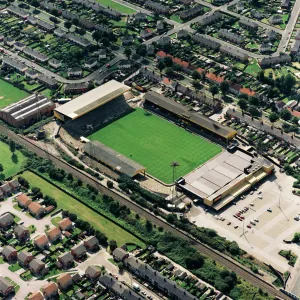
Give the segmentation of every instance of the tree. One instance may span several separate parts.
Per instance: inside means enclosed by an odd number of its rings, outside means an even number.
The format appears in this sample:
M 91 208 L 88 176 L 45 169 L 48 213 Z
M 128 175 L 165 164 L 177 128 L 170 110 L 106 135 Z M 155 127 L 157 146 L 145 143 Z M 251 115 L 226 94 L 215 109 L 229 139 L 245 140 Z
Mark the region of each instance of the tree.
M 79 19 L 78 18 L 74 18 L 72 21 L 72 23 L 76 26 L 80 25 L 79 24 Z
M 113 189 L 113 182 L 110 180 L 108 180 L 107 183 L 107 187 L 111 189 L 112 187 Z
M 295 77 L 290 74 L 287 74 L 284 78 L 284 83 L 285 91 L 289 94 L 290 94 L 292 90 L 296 83 L 296 81 Z
M 132 53 L 131 49 L 128 47 L 127 46 L 124 50 L 124 53 L 127 58 L 130 59 L 130 57 Z
M 242 111 L 243 114 L 246 109 L 247 111 L 248 105 L 248 104 L 247 100 L 243 99 L 240 99 L 238 102 L 238 104 Z
M 174 72 L 172 68 L 169 67 L 168 66 L 165 70 L 166 75 L 170 76 L 174 75 Z
M 4 168 L 2 164 L 0 162 L 0 172 L 1 174 L 4 170 Z
M 198 269 L 202 267 L 203 266 L 204 260 L 202 256 L 197 252 L 193 254 L 193 255 L 186 258 L 186 265 L 189 270 Z
M 166 67 L 172 67 L 173 63 L 173 61 L 171 57 L 167 56 L 163 58 L 163 60 Z
M 209 90 L 211 93 L 213 97 L 213 99 L 215 95 L 219 93 L 219 89 L 217 85 L 211 85 L 209 89 Z
M 15 149 L 16 151 L 16 146 L 14 141 L 12 140 L 10 140 L 9 144 L 10 150 L 14 155 Z
M 69 21 L 65 21 L 64 23 L 64 27 L 68 29 L 68 32 L 72 26 L 72 23 Z
M 260 114 L 259 110 L 254 106 L 252 105 L 250 105 L 248 109 L 248 111 L 250 114 L 250 115 L 254 117 L 255 116 L 259 116 Z
M 136 51 L 140 56 L 145 57 L 147 54 L 147 46 L 143 44 L 142 44 L 138 46 L 137 47 Z
M 292 116 L 290 112 L 288 111 L 290 110 L 284 109 L 280 112 L 280 115 L 281 119 L 285 120 L 286 121 L 290 120 Z
M 299 243 L 300 241 L 300 232 L 296 232 L 294 235 L 293 240 L 291 240 L 295 243 Z
M 163 61 L 163 60 L 159 60 L 157 64 L 157 68 L 159 69 L 160 73 L 160 75 L 165 67 L 165 65 Z
M 269 118 L 269 119 L 272 124 L 276 122 L 279 118 L 279 115 L 277 113 L 274 112 L 270 113 Z
M 201 74 L 196 70 L 195 69 L 192 73 L 192 78 L 195 80 L 200 80 L 201 78 Z
M 261 71 L 258 76 L 259 81 L 264 82 L 265 79 L 264 70 L 261 70 Z
M 223 95 L 224 97 L 226 94 L 229 90 L 229 85 L 227 81 L 223 81 L 222 83 L 221 81 L 220 88 L 221 92 Z
M 113 240 L 109 241 L 109 243 L 110 251 L 113 252 L 117 247 L 117 242 L 114 240 Z

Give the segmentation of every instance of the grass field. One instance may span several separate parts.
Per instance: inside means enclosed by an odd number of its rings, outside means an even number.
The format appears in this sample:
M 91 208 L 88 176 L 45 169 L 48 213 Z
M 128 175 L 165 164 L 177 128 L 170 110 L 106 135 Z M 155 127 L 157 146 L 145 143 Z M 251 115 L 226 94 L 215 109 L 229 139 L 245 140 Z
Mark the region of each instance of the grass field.
M 4 179 L 14 175 L 21 170 L 26 158 L 24 156 L 20 151 L 15 151 L 15 155 L 13 157 L 8 145 L 2 142 L 0 142 L 0 162 L 3 166 L 4 171 L 0 175 L 0 180 L 4 180 Z
M 194 135 L 179 127 L 155 115 L 146 116 L 143 109 L 136 109 L 135 111 L 112 123 L 91 135 L 88 139 L 97 140 L 146 167 L 148 173 L 161 180 L 166 183 L 172 183 L 172 170 L 169 164 L 173 161 L 177 161 L 181 164 L 176 170 L 176 177 L 183 176 L 221 152 L 222 148 L 198 136 Z
M 89 222 L 94 228 L 99 230 L 105 234 L 108 238 L 108 241 L 112 239 L 116 240 L 117 244 L 121 246 L 127 242 L 137 244 L 143 247 L 144 245 L 141 241 L 133 236 L 129 233 L 113 223 L 109 220 L 103 217 L 75 199 L 71 197 L 43 179 L 29 171 L 25 171 L 21 176 L 27 179 L 31 186 L 35 186 L 40 188 L 43 194 L 53 197 L 57 202 L 59 208 L 70 211 L 71 212 L 76 213 L 78 217 L 84 220 Z
M 95 1 L 101 4 L 117 11 L 123 14 L 132 14 L 136 12 L 136 10 L 132 9 L 131 8 L 121 4 L 113 1 L 111 0 L 97 0 Z
M 0 79 L 0 109 L 1 109 L 7 106 L 12 103 L 16 102 L 24 98 L 29 94 L 24 91 L 19 89 L 5 81 Z

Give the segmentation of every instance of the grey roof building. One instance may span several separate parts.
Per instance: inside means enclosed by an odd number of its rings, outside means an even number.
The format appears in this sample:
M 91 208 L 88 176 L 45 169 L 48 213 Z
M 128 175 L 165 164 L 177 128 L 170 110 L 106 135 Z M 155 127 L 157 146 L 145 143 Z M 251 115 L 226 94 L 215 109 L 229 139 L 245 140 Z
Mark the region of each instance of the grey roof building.
M 262 59 L 260 63 L 261 66 L 267 66 L 279 64 L 289 63 L 291 62 L 291 58 L 290 55 L 286 54 L 281 54 L 283 55 L 276 56 L 272 56 L 265 58 Z
M 239 21 L 239 25 L 243 27 L 243 26 L 247 28 L 257 30 L 258 28 L 258 24 L 252 21 L 245 19 L 243 19 Z
M 7 11 L 9 11 L 9 12 L 18 16 L 25 19 L 26 18 L 29 16 L 29 12 L 19 7 L 14 5 L 11 5 L 7 7 Z
M 225 55 L 233 57 L 241 61 L 245 61 L 248 60 L 248 55 L 241 50 L 239 50 L 235 48 L 225 45 L 222 45 L 220 48 L 220 52 L 225 54 Z
M 113 252 L 112 254 L 114 259 L 117 261 L 122 261 L 129 256 L 128 252 L 122 248 L 116 248 Z
M 53 24 L 51 24 L 47 22 L 43 21 L 39 19 L 38 19 L 36 24 L 41 28 L 46 31 L 53 31 L 55 29 L 55 25 Z
M 48 56 L 40 52 L 29 47 L 27 47 L 24 49 L 24 53 L 33 58 L 41 62 L 46 62 L 49 58 Z
M 219 36 L 220 36 L 232 42 L 239 44 L 243 43 L 245 39 L 241 35 L 231 32 L 228 30 L 224 29 L 220 29 L 218 32 Z
M 147 0 L 145 3 L 145 7 L 150 8 L 150 9 L 159 13 L 165 14 L 169 13 L 170 9 L 170 7 L 166 5 L 160 4 L 162 3 L 151 1 L 152 0 Z
M 180 18 L 183 20 L 190 19 L 195 17 L 199 15 L 203 12 L 203 6 L 199 5 L 193 7 L 183 11 L 179 13 Z
M 6 228 L 10 226 L 14 223 L 14 217 L 13 215 L 9 213 L 6 213 L 0 216 L 0 227 L 2 228 Z
M 57 86 L 57 81 L 53 78 L 48 77 L 42 74 L 38 76 L 38 81 L 39 81 L 44 84 L 50 88 L 56 88 Z
M 179 286 L 173 281 L 165 277 L 159 272 L 155 270 L 150 266 L 144 263 L 138 259 L 134 257 L 130 257 L 125 260 L 125 265 L 133 272 L 139 277 L 143 278 L 149 282 L 164 293 L 166 293 L 169 297 L 173 299 L 188 300 L 198 300 L 197 298 L 184 289 Z
M 143 300 L 144 298 L 136 293 L 132 290 L 128 288 L 128 287 L 111 276 L 107 274 L 105 274 L 99 278 L 99 283 L 116 294 L 120 297 L 125 300 Z
M 79 36 L 69 33 L 68 35 L 67 33 L 67 38 L 71 41 L 83 47 L 88 47 L 91 43 L 87 39 L 80 36 Z
M 105 164 L 111 168 L 119 172 L 127 175 L 133 177 L 141 172 L 145 172 L 146 168 L 132 160 L 124 156 L 111 148 L 108 147 L 98 141 L 90 141 L 83 146 L 83 151 L 88 154 L 88 155 Z
M 193 34 L 191 37 L 194 41 L 206 47 L 206 48 L 210 48 L 215 50 L 219 49 L 221 45 L 220 43 L 213 40 L 210 37 L 199 34 L 195 33 L 197 34 Z
M 6 296 L 13 292 L 14 288 L 13 284 L 6 279 L 2 276 L 0 276 L 0 293 L 2 296 Z
M 10 57 L 6 56 L 4 56 L 2 60 L 2 64 L 7 65 L 15 69 L 20 72 L 25 72 L 27 68 L 28 67 L 24 64 L 15 60 L 16 59 L 11 59 Z

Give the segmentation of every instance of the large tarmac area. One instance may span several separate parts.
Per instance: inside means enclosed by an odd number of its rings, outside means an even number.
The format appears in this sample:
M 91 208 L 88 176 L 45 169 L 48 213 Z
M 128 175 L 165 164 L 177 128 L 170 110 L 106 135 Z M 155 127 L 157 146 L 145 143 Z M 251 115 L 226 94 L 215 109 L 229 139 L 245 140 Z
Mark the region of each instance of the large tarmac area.
M 292 186 L 294 179 L 279 172 L 277 167 L 275 174 L 268 177 L 253 192 L 249 192 L 244 199 L 237 200 L 236 204 L 232 204 L 220 212 L 216 213 L 212 211 L 205 212 L 203 207 L 199 206 L 193 206 L 189 213 L 189 219 L 197 225 L 214 229 L 221 235 L 230 240 L 234 240 L 246 251 L 265 263 L 270 264 L 279 271 L 283 273 L 288 270 L 292 273 L 291 278 L 288 283 L 288 286 L 295 294 L 300 295 L 300 288 L 298 282 L 296 270 L 300 267 L 299 258 L 294 268 L 289 265 L 287 260 L 278 254 L 281 249 L 292 250 L 296 255 L 300 256 L 300 247 L 296 244 L 286 244 L 282 240 L 291 240 L 295 232 L 300 232 L 300 221 L 293 220 L 296 216 L 300 216 L 300 197 L 296 196 L 292 194 Z M 241 215 L 245 217 L 243 222 L 232 216 L 246 207 L 250 209 Z M 225 217 L 224 222 L 217 218 L 220 216 Z M 251 225 L 252 220 L 256 225 Z M 249 223 L 251 228 L 246 227 Z M 239 227 L 234 228 L 235 224 Z M 254 222 L 255 218 L 258 222 Z

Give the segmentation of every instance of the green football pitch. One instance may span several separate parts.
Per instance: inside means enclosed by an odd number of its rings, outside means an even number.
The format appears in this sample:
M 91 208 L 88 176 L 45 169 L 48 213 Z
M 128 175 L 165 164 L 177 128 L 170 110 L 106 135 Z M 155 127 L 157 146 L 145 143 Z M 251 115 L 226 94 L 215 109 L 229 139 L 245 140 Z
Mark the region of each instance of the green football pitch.
M 136 110 L 101 129 L 88 137 L 91 140 L 96 140 L 126 156 L 146 167 L 146 172 L 151 175 L 166 183 L 172 183 L 173 177 L 170 165 L 173 161 L 179 162 L 180 166 L 176 168 L 176 177 L 178 178 L 185 175 L 197 167 L 209 160 L 223 150 L 220 147 L 173 124 L 153 114 L 147 115 L 143 109 L 137 109 Z

